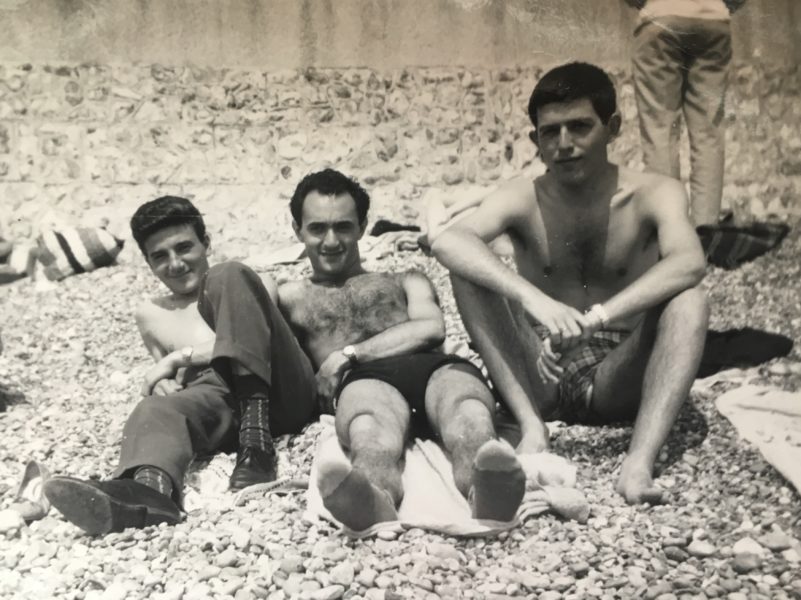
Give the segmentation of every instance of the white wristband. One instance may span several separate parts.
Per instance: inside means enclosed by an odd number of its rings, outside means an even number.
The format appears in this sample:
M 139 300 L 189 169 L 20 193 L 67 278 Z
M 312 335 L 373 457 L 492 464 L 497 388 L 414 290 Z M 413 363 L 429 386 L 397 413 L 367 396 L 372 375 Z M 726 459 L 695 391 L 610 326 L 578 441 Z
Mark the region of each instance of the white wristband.
M 191 346 L 186 346 L 181 351 L 181 356 L 182 360 L 186 366 L 191 365 L 191 360 L 195 349 Z
M 610 320 L 609 316 L 606 310 L 602 304 L 593 304 L 588 312 L 593 313 L 601 320 L 601 325 L 604 326 L 608 324 Z

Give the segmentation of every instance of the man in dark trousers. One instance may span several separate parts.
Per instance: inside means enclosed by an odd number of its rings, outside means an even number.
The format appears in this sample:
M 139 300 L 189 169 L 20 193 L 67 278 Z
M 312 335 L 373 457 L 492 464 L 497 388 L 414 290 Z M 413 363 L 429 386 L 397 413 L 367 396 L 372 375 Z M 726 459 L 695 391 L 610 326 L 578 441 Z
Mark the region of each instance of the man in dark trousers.
M 101 534 L 133 527 L 179 522 L 184 473 L 194 456 L 238 448 L 237 461 L 229 483 L 233 490 L 276 479 L 276 457 L 271 436 L 297 432 L 317 415 L 316 379 L 310 363 L 275 304 L 276 284 L 268 277 L 259 278 L 244 266 L 234 263 L 209 267 L 207 256 L 210 242 L 201 214 L 187 199 L 167 196 L 142 205 L 131 219 L 132 231 L 151 270 L 171 293 L 149 300 L 139 308 L 135 317 L 144 342 L 156 363 L 147 373 L 143 389 L 144 398 L 136 407 L 124 426 L 120 462 L 112 480 L 94 481 L 55 476 L 44 485 L 48 500 L 70 521 L 91 534 Z

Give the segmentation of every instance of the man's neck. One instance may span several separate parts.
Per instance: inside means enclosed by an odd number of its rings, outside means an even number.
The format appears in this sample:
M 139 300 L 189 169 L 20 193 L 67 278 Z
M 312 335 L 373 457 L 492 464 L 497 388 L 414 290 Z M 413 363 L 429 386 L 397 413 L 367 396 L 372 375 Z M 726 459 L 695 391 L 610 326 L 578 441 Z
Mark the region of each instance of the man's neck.
M 332 276 L 327 274 L 313 273 L 310 278 L 311 283 L 332 287 L 338 287 L 343 285 L 350 279 L 358 275 L 365 274 L 367 273 L 360 261 L 353 267 L 342 273 Z
M 178 306 L 187 306 L 191 304 L 196 303 L 199 297 L 199 290 L 197 290 L 193 293 L 189 294 L 181 294 L 173 293 L 166 297 L 173 303 Z
M 562 201 L 577 205 L 584 205 L 591 204 L 609 195 L 613 194 L 617 186 L 618 172 L 618 165 L 607 161 L 597 171 L 586 178 L 582 182 L 574 184 L 567 184 L 560 181 L 555 177 L 550 177 L 550 184 L 554 192 Z

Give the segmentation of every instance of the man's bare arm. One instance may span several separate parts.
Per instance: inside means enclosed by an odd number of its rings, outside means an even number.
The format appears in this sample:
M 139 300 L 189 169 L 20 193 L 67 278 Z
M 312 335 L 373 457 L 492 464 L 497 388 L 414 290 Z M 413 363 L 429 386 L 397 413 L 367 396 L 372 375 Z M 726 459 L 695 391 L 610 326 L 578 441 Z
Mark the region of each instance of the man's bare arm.
M 477 209 L 442 232 L 430 242 L 432 253 L 451 273 L 494 291 L 507 298 L 518 301 L 535 289 L 533 285 L 503 263 L 487 244 L 502 234 L 510 230 L 527 211 L 526 192 L 520 181 L 503 187 L 485 198 Z
M 608 300 L 603 305 L 611 321 L 639 314 L 648 309 L 658 305 L 685 290 L 698 285 L 705 275 L 705 258 L 699 239 L 687 215 L 687 198 L 682 183 L 665 177 L 643 200 L 644 217 L 653 220 L 657 230 L 660 260 L 633 283 Z
M 527 180 L 518 180 L 490 195 L 482 202 L 478 209 L 439 234 L 432 244 L 432 253 L 452 273 L 475 284 L 493 291 L 510 300 L 519 302 L 526 311 L 548 329 L 558 345 L 568 348 L 577 343 L 581 336 L 584 323 L 582 315 L 575 309 L 552 298 L 503 263 L 497 255 L 487 246 L 487 242 L 508 231 L 512 231 L 531 216 L 531 182 Z
M 406 296 L 409 321 L 395 325 L 374 336 L 355 345 L 356 353 L 360 361 L 367 361 L 385 357 L 401 355 L 420 350 L 428 350 L 442 344 L 445 338 L 445 325 L 443 315 L 438 303 L 433 286 L 425 275 L 416 271 L 410 271 L 403 276 L 403 286 Z
M 191 346 L 191 353 L 186 353 L 184 347 L 168 352 L 159 341 L 155 329 L 159 326 L 147 304 L 138 309 L 135 315 L 137 326 L 143 341 L 149 353 L 156 363 L 146 373 L 142 389 L 143 395 L 148 395 L 154 392 L 154 388 L 163 395 L 184 387 L 175 379 L 179 369 L 191 366 L 205 366 L 210 364 L 213 352 L 214 342 L 213 338 L 201 344 Z

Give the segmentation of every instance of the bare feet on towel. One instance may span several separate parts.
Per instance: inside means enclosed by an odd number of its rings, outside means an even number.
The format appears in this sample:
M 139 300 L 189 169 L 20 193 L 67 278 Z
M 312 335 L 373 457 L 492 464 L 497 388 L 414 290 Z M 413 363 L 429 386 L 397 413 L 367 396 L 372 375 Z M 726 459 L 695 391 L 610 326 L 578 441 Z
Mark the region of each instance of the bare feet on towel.
M 489 440 L 479 448 L 473 466 L 472 486 L 469 499 L 474 518 L 502 521 L 510 521 L 515 517 L 525 492 L 526 477 L 513 448 L 506 443 L 496 440 Z
M 665 501 L 663 489 L 653 483 L 652 468 L 640 462 L 629 457 L 624 460 L 616 486 L 616 491 L 622 495 L 628 504 L 660 504 Z
M 389 493 L 373 485 L 362 472 L 347 464 L 338 462 L 325 465 L 321 464 L 318 473 L 318 487 L 325 507 L 337 520 L 354 531 L 362 531 L 379 522 L 398 520 L 398 515 Z

